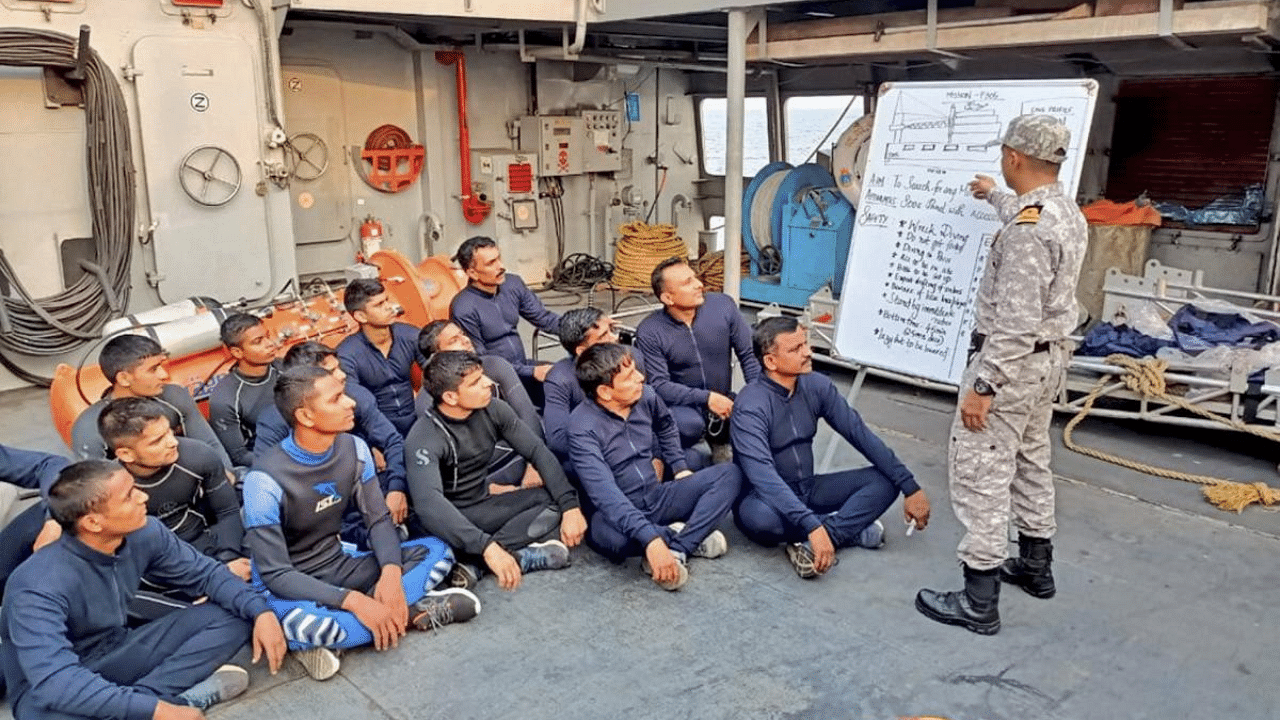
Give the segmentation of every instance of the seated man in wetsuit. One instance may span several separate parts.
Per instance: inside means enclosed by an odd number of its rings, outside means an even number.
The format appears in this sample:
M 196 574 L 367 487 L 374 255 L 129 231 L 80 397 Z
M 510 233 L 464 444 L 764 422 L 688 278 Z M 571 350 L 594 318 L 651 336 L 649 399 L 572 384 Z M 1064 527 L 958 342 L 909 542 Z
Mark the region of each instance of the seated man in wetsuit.
M 101 399 L 91 405 L 75 419 L 71 432 L 71 448 L 78 459 L 108 458 L 108 449 L 98 433 L 98 417 L 109 400 L 127 397 L 149 397 L 157 400 L 165 409 L 175 433 L 204 442 L 216 451 L 227 470 L 233 467 L 229 457 L 188 391 L 183 387 L 168 383 L 169 375 L 165 367 L 169 355 L 157 342 L 146 336 L 124 334 L 112 338 L 105 343 L 99 355 L 99 365 L 110 386 Z
M 372 393 L 358 384 L 347 382 L 345 386 L 347 395 L 355 401 L 355 424 L 351 432 L 366 443 L 371 449 L 380 484 L 393 520 L 397 525 L 406 521 L 408 511 L 408 500 L 405 474 L 403 437 L 378 408 Z M 281 371 L 296 367 L 309 366 L 320 367 L 345 382 L 347 377 L 341 368 L 335 351 L 319 342 L 307 341 L 290 347 L 281 364 Z M 254 453 L 260 453 L 276 446 L 290 434 L 290 427 L 274 404 L 262 412 L 257 426 Z M 345 526 L 343 539 L 366 548 L 362 522 L 356 516 L 354 525 Z
M 255 661 L 265 654 L 271 673 L 277 672 L 286 650 L 280 625 L 263 598 L 214 559 L 206 558 L 146 513 L 147 495 L 137 487 L 132 476 L 113 461 L 89 460 L 65 467 L 49 490 L 49 509 L 64 531 L 61 537 L 22 564 L 11 577 L 0 620 L 0 662 L 10 689 L 8 698 L 15 717 L 24 720 L 61 720 L 115 718 L 153 718 L 157 720 L 190 720 L 203 718 L 203 709 L 244 692 L 249 676 L 242 668 L 224 664 L 252 639 Z M 126 612 L 144 574 L 209 601 L 180 610 L 138 628 L 124 627 Z
M 376 479 L 371 452 L 364 442 L 346 432 L 354 425 L 354 402 L 345 394 L 343 381 L 321 368 L 305 366 L 284 370 L 274 390 L 276 406 L 292 425 L 292 433 L 279 445 L 261 454 L 244 481 L 246 543 L 251 553 L 255 580 L 282 622 L 289 647 L 314 679 L 328 679 L 340 669 L 336 650 L 372 644 L 380 651 L 396 645 L 409 626 L 422 629 L 469 620 L 480 612 L 479 599 L 462 588 L 433 591 L 452 566 L 452 553 L 442 541 L 428 537 L 401 544 Z M 359 553 L 345 549 L 338 537 L 347 503 L 354 497 L 367 528 L 371 552 Z
M 201 442 L 174 436 L 162 407 L 150 398 L 122 398 L 109 402 L 99 417 L 100 434 L 117 459 L 134 478 L 136 486 L 148 494 L 147 510 L 180 538 L 204 554 L 223 562 L 233 574 L 246 581 L 250 579 L 249 563 L 242 549 L 243 531 L 239 502 L 225 470 L 213 450 Z M 153 620 L 190 603 L 191 598 L 144 578 L 143 589 L 130 607 L 131 617 L 145 621 Z
M 585 349 L 577 360 L 576 373 L 587 401 L 580 403 L 570 416 L 570 455 L 575 472 L 597 510 L 593 518 L 589 539 L 593 547 L 616 563 L 629 556 L 644 555 L 641 567 L 663 589 L 678 590 L 688 580 L 687 557 L 716 558 L 727 552 L 727 540 L 716 527 L 728 513 L 742 481 L 737 467 L 726 462 L 695 472 L 688 470 L 673 419 L 652 387 L 647 386 L 628 349 L 616 343 L 602 343 Z M 673 481 L 661 482 L 652 461 L 659 456 L 673 472 Z
M 484 375 L 493 381 L 497 397 L 508 403 L 519 418 L 542 439 L 542 423 L 537 411 L 513 367 L 508 361 L 496 355 L 480 355 Z M 530 487 L 541 485 L 541 480 L 535 469 L 509 447 L 500 444 L 494 451 L 489 467 L 491 492 L 504 492 L 517 486 Z M 425 361 L 440 351 L 474 352 L 474 344 L 462 329 L 453 321 L 437 320 L 424 325 L 419 335 L 419 349 Z M 434 404 L 434 400 L 425 387 L 418 393 L 415 403 L 419 417 Z
M 219 378 L 210 395 L 208 403 L 210 424 L 234 464 L 238 467 L 250 467 L 253 463 L 253 447 L 258 415 L 272 404 L 272 393 L 278 372 L 275 366 L 278 346 L 261 318 L 247 313 L 235 313 L 226 317 L 221 326 L 221 339 L 236 362 L 226 374 Z
M 637 327 L 635 343 L 643 354 L 648 381 L 667 405 L 676 422 L 683 447 L 690 447 L 706 436 L 711 447 L 713 463 L 729 460 L 728 423 L 733 407 L 731 355 L 736 355 L 746 382 L 754 380 L 760 374 L 760 367 L 751 350 L 751 331 L 732 298 L 721 293 L 707 293 L 685 258 L 673 257 L 658 264 L 652 272 L 651 281 L 653 293 L 664 306 L 641 321 Z
M 755 327 L 753 346 L 766 372 L 741 390 L 735 404 L 731 429 L 735 458 L 750 486 L 735 508 L 738 527 L 753 541 L 770 547 L 785 542 L 785 554 L 800 578 L 816 578 L 835 564 L 835 549 L 856 546 L 874 549 L 884 544 L 884 528 L 878 519 L 900 494 L 904 495 L 904 517 L 922 529 L 927 525 L 931 508 L 923 490 L 890 448 L 870 430 L 824 374 L 813 372 L 807 332 L 793 316 L 764 319 Z M 818 475 L 814 473 L 812 444 L 820 417 L 869 461 L 872 466 Z
M 516 370 L 535 404 L 541 408 L 543 400 L 542 382 L 551 365 L 532 361 L 528 358 L 517 328 L 518 321 L 523 318 L 546 333 L 557 335 L 560 316 L 546 308 L 519 276 L 506 272 L 497 243 L 489 237 L 475 236 L 463 242 L 454 258 L 468 278 L 468 285 L 455 296 L 450 305 L 450 318 L 460 326 L 474 342 L 476 353 L 497 355 L 507 360 Z
M 434 354 L 424 370 L 424 386 L 436 401 L 417 422 L 406 439 L 410 492 L 415 512 L 427 531 L 447 541 L 470 564 L 481 560 L 495 575 L 503 589 L 517 588 L 524 572 L 567 567 L 570 561 L 568 548 L 580 543 L 587 526 L 577 496 L 551 451 L 504 401 L 492 397 L 492 382 L 484 374 L 480 358 L 473 353 L 447 351 Z M 522 488 L 496 495 L 490 492 L 487 470 L 493 447 L 502 440 L 538 470 L 546 486 Z M 459 585 L 472 585 L 478 578 L 477 565 L 459 569 L 452 580 Z
M 337 354 L 347 378 L 373 392 L 378 407 L 402 435 L 408 432 L 415 419 L 411 371 L 416 363 L 422 363 L 422 358 L 417 348 L 418 328 L 395 320 L 401 311 L 391 300 L 382 283 L 374 279 L 355 279 L 348 284 L 343 297 L 346 309 L 360 325 L 360 331 L 345 338 L 337 347 Z

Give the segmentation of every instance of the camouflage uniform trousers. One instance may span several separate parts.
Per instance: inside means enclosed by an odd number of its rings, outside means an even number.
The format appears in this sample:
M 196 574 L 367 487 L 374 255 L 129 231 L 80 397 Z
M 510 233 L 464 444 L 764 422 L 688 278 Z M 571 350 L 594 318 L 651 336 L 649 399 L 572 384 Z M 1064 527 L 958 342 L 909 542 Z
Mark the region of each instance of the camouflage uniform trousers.
M 1016 363 L 1015 381 L 997 389 L 983 431 L 970 431 L 963 426 L 958 402 L 951 430 L 948 455 L 950 491 L 954 513 L 966 530 L 956 552 L 961 562 L 980 571 L 997 567 L 1008 557 L 1008 524 L 1011 508 L 1016 527 L 1030 537 L 1051 538 L 1056 531 L 1053 476 L 1050 467 L 1051 444 L 1049 434 L 1053 400 L 1065 379 L 1066 351 L 1056 346 L 1047 351 L 1030 355 Z M 970 361 L 961 384 L 961 401 L 973 384 L 977 362 Z

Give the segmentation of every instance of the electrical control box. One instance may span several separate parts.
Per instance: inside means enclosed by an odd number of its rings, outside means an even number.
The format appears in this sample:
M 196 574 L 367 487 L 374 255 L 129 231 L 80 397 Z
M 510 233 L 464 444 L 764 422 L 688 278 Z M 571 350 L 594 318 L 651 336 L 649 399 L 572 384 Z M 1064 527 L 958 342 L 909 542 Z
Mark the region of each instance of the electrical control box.
M 587 171 L 584 165 L 584 123 L 582 117 L 568 116 L 531 116 L 520 119 L 520 150 L 537 153 L 539 159 L 538 175 L 547 177 L 577 175 Z
M 498 217 L 509 220 L 513 230 L 520 232 L 537 229 L 538 225 L 537 180 L 539 176 L 538 161 L 540 156 L 535 152 L 515 151 L 508 148 L 472 148 L 473 190 L 485 200 L 494 204 Z
M 621 136 L 622 115 L 620 111 L 606 110 L 586 110 L 581 113 L 584 126 L 584 139 L 583 164 L 585 172 L 614 172 L 622 169 Z

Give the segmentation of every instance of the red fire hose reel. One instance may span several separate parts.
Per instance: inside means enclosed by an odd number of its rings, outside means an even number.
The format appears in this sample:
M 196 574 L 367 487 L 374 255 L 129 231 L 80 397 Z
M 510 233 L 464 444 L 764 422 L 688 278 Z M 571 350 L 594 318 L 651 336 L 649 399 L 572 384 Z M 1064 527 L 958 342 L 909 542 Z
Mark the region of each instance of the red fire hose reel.
M 360 155 L 363 162 L 357 164 L 362 179 L 373 188 L 384 193 L 398 193 L 410 187 L 420 175 L 424 164 L 425 152 L 422 145 L 414 144 L 406 131 L 394 125 L 385 124 L 371 132 Z

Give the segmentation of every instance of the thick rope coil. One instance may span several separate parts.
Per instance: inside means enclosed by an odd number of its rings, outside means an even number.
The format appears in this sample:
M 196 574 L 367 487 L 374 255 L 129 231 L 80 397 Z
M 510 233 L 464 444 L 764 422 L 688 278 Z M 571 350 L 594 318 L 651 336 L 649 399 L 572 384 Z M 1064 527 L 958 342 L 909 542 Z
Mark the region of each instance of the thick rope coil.
M 663 224 L 653 226 L 639 220 L 619 226 L 620 238 L 616 246 L 612 284 L 621 289 L 645 291 L 650 291 L 650 277 L 654 268 L 662 261 L 675 256 L 687 258 L 689 254 L 688 247 L 678 235 L 675 226 Z
M 1242 483 L 1218 477 L 1185 473 L 1142 463 L 1076 444 L 1072 437 L 1074 429 L 1090 412 L 1096 399 L 1116 375 L 1110 374 L 1102 377 L 1090 392 L 1080 410 L 1066 425 L 1063 432 L 1064 445 L 1074 451 L 1094 458 L 1156 476 L 1204 485 L 1202 491 L 1207 501 L 1219 508 L 1239 513 L 1247 506 L 1256 502 L 1268 506 L 1280 504 L 1280 490 L 1261 483 Z M 1275 441 L 1280 442 L 1280 434 L 1230 418 L 1225 418 L 1167 392 L 1164 373 L 1168 366 L 1168 361 L 1153 358 L 1139 359 L 1120 354 L 1106 356 L 1106 362 L 1119 368 L 1120 381 L 1129 389 L 1146 397 L 1154 397 L 1231 428 Z

